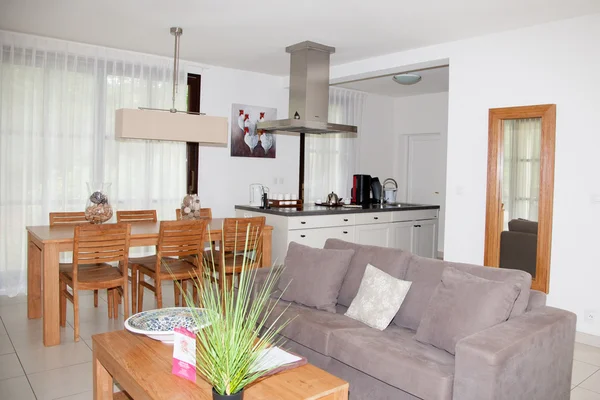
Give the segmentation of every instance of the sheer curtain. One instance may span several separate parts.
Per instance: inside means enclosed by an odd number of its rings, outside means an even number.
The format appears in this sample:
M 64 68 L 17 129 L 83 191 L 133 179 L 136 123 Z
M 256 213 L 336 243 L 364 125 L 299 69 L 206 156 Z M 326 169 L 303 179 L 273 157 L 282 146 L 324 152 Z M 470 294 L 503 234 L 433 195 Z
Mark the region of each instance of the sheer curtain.
M 135 141 L 115 141 L 114 136 L 114 110 L 121 107 L 166 107 L 170 103 L 172 66 L 168 59 L 43 38 L 0 31 L 0 294 L 15 295 L 26 290 L 26 225 L 48 225 L 48 213 L 54 211 L 83 211 L 88 194 L 86 182 L 113 182 L 109 195 L 115 209 L 156 208 L 161 218 L 173 218 L 175 209 L 185 192 L 185 143 Z M 178 103 L 185 101 L 185 93 L 181 93 Z
M 505 210 L 504 229 L 508 227 L 508 223 L 511 219 L 520 218 L 537 221 L 538 217 L 538 208 L 540 176 L 541 126 L 541 118 L 532 118 L 528 119 L 504 120 L 503 201 Z
M 321 135 L 306 135 L 306 148 L 304 199 L 308 204 L 318 200 L 324 201 L 329 193 L 334 192 L 344 199 L 349 198 L 352 185 L 352 176 L 355 172 L 357 150 L 357 140 L 355 136 L 348 134 L 325 134 Z M 329 122 L 357 126 L 359 136 L 366 95 L 365 93 L 334 87 L 330 87 L 329 96 Z

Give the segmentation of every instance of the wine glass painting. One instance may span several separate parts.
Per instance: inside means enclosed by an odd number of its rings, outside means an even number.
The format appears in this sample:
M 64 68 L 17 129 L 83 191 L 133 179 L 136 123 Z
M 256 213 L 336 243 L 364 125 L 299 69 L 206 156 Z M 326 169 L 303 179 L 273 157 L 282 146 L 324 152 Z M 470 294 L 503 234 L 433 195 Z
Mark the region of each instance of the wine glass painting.
M 263 131 L 257 128 L 257 122 L 262 121 L 277 120 L 277 109 L 273 108 L 238 104 L 232 104 L 231 131 L 231 156 L 242 157 L 267 158 L 276 158 L 276 140 L 275 135 Z

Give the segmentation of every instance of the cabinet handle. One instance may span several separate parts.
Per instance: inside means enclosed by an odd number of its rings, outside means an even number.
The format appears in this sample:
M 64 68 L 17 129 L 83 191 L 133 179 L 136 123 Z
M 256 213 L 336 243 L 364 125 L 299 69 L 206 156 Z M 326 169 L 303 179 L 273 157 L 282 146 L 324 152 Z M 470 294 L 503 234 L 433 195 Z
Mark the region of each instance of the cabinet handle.
M 299 222 L 302 224 L 306 224 L 306 222 L 304 221 Z
M 346 218 L 343 219 L 344 222 L 348 222 L 348 219 Z
M 375 220 L 378 220 L 378 217 L 374 217 Z
M 299 236 L 302 238 L 305 238 L 307 236 L 303 234 Z
M 343 234 L 348 234 L 348 231 L 343 231 Z

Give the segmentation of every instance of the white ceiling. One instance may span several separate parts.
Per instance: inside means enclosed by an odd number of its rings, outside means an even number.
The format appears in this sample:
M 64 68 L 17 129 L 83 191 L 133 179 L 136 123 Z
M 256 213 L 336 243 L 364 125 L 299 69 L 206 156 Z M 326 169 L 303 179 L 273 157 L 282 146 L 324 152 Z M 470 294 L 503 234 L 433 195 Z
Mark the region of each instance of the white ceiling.
M 208 64 L 282 75 L 288 75 L 289 59 L 283 48 L 301 41 L 310 40 L 337 47 L 337 54 L 332 57 L 333 66 L 378 55 L 561 19 L 600 12 L 600 1 L 596 0 L 379 0 L 243 0 L 0 0 L 0 29 L 10 30 L 141 52 L 171 56 L 173 41 L 167 30 L 172 26 L 181 26 L 184 30 L 181 47 L 182 59 Z
M 449 66 L 416 71 L 412 71 L 422 76 L 422 81 L 412 85 L 401 85 L 392 80 L 392 76 L 384 76 L 353 82 L 343 83 L 336 86 L 375 94 L 393 97 L 402 97 L 432 93 L 445 92 L 449 90 Z

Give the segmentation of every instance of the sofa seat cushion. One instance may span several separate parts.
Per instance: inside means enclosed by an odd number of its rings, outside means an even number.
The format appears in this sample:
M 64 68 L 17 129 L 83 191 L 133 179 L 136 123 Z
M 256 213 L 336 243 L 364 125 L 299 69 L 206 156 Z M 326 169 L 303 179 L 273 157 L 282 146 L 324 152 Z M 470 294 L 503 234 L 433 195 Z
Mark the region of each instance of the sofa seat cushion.
M 365 245 L 347 242 L 337 239 L 328 239 L 325 244 L 324 249 L 351 249 L 355 252 L 350 262 L 350 264 L 340 289 L 337 303 L 349 307 L 356 295 L 359 289 L 367 264 L 370 264 L 379 269 L 396 278 L 405 280 L 405 276 L 412 254 L 408 252 L 397 249 Z
M 386 383 L 420 398 L 431 400 L 447 400 L 452 399 L 455 360 L 453 356 L 446 352 L 427 344 L 420 343 L 414 339 L 415 331 L 390 325 L 385 331 L 379 331 L 368 327 L 350 330 L 338 330 L 332 333 L 330 341 L 330 356 L 350 366 Z
M 291 323 L 282 330 L 281 335 L 311 349 L 324 355 L 329 355 L 329 345 L 332 333 L 340 330 L 357 329 L 366 327 L 366 325 L 341 314 L 326 312 L 293 303 L 279 301 L 275 308 L 267 320 L 267 326 L 275 320 L 282 312 L 284 313 L 277 323 L 279 324 L 291 319 Z

